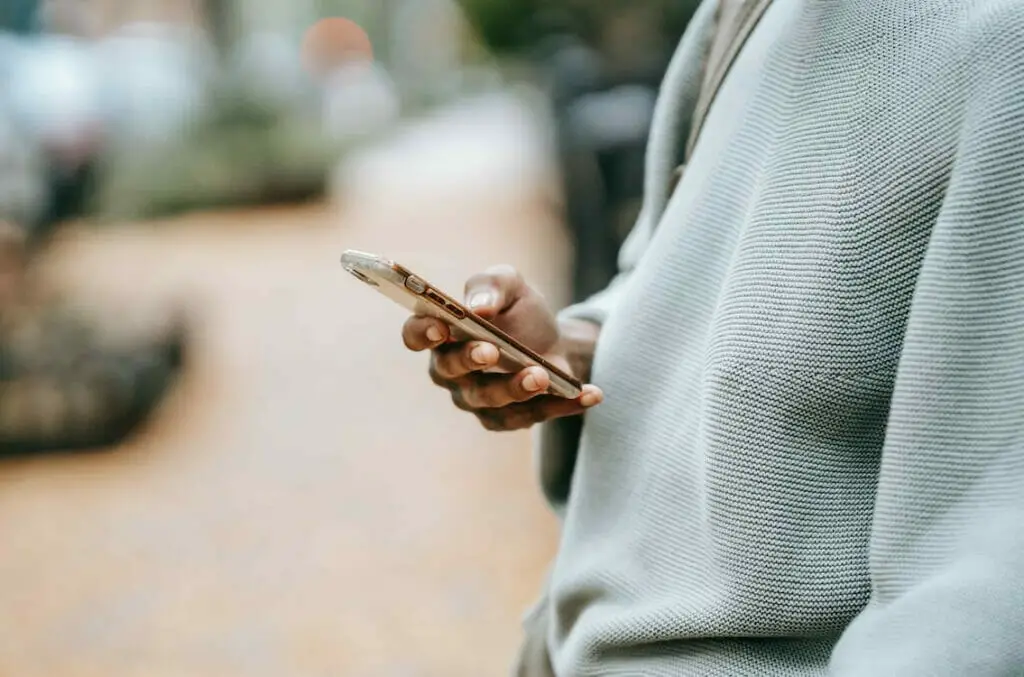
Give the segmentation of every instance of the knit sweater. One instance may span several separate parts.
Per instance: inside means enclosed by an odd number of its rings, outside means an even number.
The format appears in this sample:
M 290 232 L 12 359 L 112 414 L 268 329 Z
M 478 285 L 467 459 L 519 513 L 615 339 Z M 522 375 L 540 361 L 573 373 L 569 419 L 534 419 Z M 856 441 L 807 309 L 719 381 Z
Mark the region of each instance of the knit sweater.
M 592 374 L 606 401 L 587 415 L 578 450 L 543 444 L 539 451 L 542 487 L 563 520 L 563 535 L 542 602 L 527 619 L 528 631 L 542 633 L 556 675 L 694 676 L 985 677 L 1024 675 L 1024 142 L 1024 0 L 775 0 L 743 48 L 709 113 L 683 178 L 670 196 L 668 186 L 688 130 L 713 14 L 710 2 L 699 10 L 671 65 L 656 113 L 647 167 L 647 198 L 640 220 L 621 254 L 622 272 L 609 289 L 565 314 L 602 324 Z

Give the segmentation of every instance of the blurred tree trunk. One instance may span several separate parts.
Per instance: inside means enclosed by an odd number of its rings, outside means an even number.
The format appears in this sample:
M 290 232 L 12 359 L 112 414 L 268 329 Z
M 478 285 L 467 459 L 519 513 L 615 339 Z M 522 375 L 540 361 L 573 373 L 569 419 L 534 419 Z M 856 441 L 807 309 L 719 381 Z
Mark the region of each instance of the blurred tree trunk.
M 37 31 L 37 18 L 39 6 L 38 0 L 3 0 L 0 4 L 0 29 L 23 35 Z
M 219 58 L 223 61 L 231 51 L 236 37 L 235 32 L 236 19 L 234 13 L 234 0 L 203 0 L 203 16 L 211 41 Z

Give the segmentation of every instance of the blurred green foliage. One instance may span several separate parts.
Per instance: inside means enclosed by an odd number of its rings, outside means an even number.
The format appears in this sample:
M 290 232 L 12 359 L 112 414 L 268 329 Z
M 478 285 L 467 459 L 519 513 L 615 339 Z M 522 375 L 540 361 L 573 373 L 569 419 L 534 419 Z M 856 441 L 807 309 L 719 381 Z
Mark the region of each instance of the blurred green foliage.
M 237 89 L 218 90 L 207 114 L 193 123 L 184 139 L 145 149 L 133 148 L 106 157 L 101 185 L 93 205 L 94 215 L 102 219 L 117 220 L 163 217 L 193 210 L 308 201 L 320 198 L 326 190 L 330 172 L 344 148 L 324 135 L 321 121 L 263 105 Z
M 499 53 L 521 54 L 527 52 L 552 33 L 569 33 L 577 36 L 593 46 L 600 47 L 602 32 L 615 18 L 641 9 L 651 22 L 656 33 L 673 44 L 679 39 L 700 0 L 645 0 L 641 3 L 631 0 L 459 0 L 472 24 L 487 46 Z

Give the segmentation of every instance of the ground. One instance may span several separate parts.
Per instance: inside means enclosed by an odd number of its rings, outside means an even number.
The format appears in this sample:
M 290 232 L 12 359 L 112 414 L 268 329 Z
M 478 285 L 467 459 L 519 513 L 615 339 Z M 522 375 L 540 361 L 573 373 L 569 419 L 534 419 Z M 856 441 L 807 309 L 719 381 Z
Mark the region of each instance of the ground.
M 46 263 L 49 277 L 102 316 L 144 323 L 178 302 L 189 309 L 194 331 L 187 374 L 152 424 L 122 448 L 101 454 L 0 464 L 0 653 L 0 674 L 37 677 L 471 676 L 505 674 L 519 638 L 519 617 L 537 592 L 555 545 L 556 528 L 532 479 L 531 435 L 486 433 L 427 381 L 424 356 L 404 352 L 398 335 L 404 312 L 342 273 L 336 261 L 346 246 L 389 254 L 443 286 L 458 288 L 465 277 L 490 263 L 515 262 L 558 302 L 565 287 L 567 253 L 562 229 L 546 201 L 527 188 L 521 155 L 500 190 L 390 180 L 386 153 L 355 172 L 364 182 L 339 203 L 246 212 L 195 215 L 159 224 L 72 233 L 59 242 Z M 429 171 L 434 159 L 399 163 L 409 172 Z

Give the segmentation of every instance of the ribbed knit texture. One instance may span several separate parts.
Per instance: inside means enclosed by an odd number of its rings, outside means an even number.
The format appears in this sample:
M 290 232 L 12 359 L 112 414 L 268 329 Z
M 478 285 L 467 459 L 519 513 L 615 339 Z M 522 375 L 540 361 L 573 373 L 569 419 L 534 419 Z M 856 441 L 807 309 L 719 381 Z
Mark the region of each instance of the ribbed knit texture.
M 1013 0 L 775 0 L 735 64 L 707 120 L 687 171 L 670 200 L 663 199 L 700 77 L 695 59 L 676 58 L 663 91 L 648 163 L 648 204 L 623 257 L 623 273 L 607 292 L 567 313 L 604 322 L 592 377 L 606 392 L 606 403 L 588 414 L 578 454 L 548 445 L 540 450 L 544 490 L 565 519 L 562 541 L 544 601 L 530 623 L 543 619 L 556 675 L 700 676 L 991 677 L 1024 674 L 1024 1 Z M 700 53 L 712 14 L 704 7 L 680 47 L 680 55 Z

